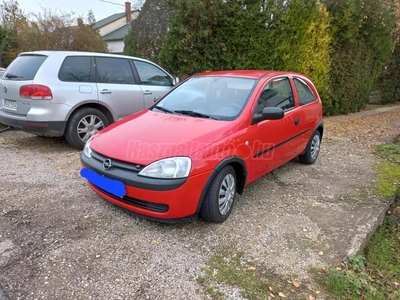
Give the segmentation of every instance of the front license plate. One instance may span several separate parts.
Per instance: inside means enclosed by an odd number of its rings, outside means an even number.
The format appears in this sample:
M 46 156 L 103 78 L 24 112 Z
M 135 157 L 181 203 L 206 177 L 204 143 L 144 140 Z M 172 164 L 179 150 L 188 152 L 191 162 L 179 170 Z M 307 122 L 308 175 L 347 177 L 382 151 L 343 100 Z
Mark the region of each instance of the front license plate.
M 125 196 L 126 194 L 126 190 L 124 185 L 121 181 L 108 178 L 97 173 L 91 170 L 84 168 L 80 171 L 80 175 L 91 183 L 103 190 L 113 195 L 121 198 Z
M 14 109 L 18 108 L 17 107 L 17 102 L 13 100 L 9 100 L 5 99 L 4 102 L 4 107 Z

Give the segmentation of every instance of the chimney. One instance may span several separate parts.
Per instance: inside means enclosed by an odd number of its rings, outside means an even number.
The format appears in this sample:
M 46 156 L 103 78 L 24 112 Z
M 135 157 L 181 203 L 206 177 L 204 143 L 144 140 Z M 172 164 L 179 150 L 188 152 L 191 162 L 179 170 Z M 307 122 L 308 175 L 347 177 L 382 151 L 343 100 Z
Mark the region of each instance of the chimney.
M 82 26 L 83 24 L 83 19 L 81 18 L 77 18 L 77 22 L 78 26 Z
M 131 21 L 131 3 L 129 2 L 125 2 L 125 11 L 126 19 L 126 23 L 130 23 Z

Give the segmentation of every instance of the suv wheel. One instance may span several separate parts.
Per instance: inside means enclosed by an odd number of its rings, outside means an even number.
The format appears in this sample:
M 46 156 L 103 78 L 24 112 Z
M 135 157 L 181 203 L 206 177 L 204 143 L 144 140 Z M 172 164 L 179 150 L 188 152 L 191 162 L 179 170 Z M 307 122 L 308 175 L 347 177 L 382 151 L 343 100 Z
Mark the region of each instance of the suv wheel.
M 109 125 L 109 121 L 103 113 L 97 109 L 93 108 L 82 108 L 73 113 L 70 118 L 68 122 L 65 134 L 65 137 L 68 143 L 74 147 L 82 150 L 86 142 L 90 137 L 102 129 Z

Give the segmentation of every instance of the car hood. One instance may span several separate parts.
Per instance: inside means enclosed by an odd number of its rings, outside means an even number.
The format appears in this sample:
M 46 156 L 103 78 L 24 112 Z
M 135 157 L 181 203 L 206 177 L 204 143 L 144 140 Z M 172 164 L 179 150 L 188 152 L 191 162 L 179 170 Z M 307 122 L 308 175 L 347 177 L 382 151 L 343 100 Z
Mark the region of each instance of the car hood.
M 148 110 L 131 116 L 113 124 L 100 132 L 92 140 L 91 145 L 91 149 L 107 157 L 136 164 L 145 165 L 160 159 L 168 157 L 181 156 L 188 156 L 209 145 L 231 134 L 235 131 L 233 122 L 183 116 L 160 112 L 155 112 Z

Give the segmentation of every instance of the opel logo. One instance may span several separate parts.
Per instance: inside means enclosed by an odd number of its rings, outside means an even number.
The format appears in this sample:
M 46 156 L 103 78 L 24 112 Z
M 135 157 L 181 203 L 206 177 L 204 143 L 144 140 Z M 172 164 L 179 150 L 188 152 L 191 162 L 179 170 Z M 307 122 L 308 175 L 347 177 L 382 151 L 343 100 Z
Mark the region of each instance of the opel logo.
M 103 163 L 103 168 L 106 170 L 108 170 L 112 168 L 112 161 L 110 159 L 106 159 Z
M 8 89 L 6 85 L 4 85 L 3 90 L 4 88 L 4 93 L 7 93 Z

